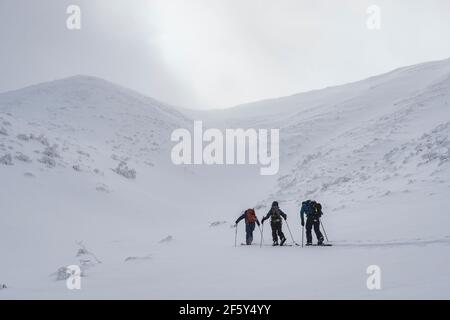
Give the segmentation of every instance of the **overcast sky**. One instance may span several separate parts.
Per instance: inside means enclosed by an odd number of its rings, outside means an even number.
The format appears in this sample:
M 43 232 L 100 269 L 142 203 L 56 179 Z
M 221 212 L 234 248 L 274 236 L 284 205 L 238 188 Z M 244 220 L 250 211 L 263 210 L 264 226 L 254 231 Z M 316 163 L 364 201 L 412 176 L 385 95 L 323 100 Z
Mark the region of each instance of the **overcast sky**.
M 98 76 L 136 90 L 170 104 L 193 108 L 210 108 L 227 107 L 247 102 L 282 96 L 358 80 L 402 66 L 450 57 L 450 0 L 388 0 L 384 1 L 346 0 L 136 0 L 129 1 L 119 0 L 0 0 L 0 92 L 20 88 L 28 85 L 78 74 Z M 66 28 L 66 9 L 71 3 L 81 6 L 81 31 L 71 31 Z M 369 16 L 365 11 L 373 3 L 381 8 L 381 30 L 368 30 L 366 23 Z

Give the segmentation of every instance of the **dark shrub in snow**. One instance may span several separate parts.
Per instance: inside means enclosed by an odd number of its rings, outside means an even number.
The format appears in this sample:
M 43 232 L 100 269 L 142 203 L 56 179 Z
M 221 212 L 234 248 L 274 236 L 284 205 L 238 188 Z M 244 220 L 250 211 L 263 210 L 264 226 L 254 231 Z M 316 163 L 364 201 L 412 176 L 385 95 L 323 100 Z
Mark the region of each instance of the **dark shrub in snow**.
M 36 136 L 33 134 L 31 134 L 30 137 L 30 139 L 34 140 L 39 142 L 45 146 L 50 146 L 50 144 L 47 138 L 42 134 L 38 136 Z
M 58 158 L 59 156 L 59 155 L 57 151 L 58 146 L 56 145 L 52 145 L 54 146 L 48 147 L 44 150 L 43 154 L 51 158 Z
M 24 141 L 28 141 L 30 140 L 30 136 L 25 134 L 18 134 L 17 137 L 18 139 Z
M 56 166 L 56 164 L 55 160 L 47 156 L 43 156 L 42 158 L 38 160 L 41 163 L 45 164 L 47 167 L 52 168 Z
M 125 162 L 121 162 L 116 169 L 113 170 L 113 171 L 122 176 L 128 179 L 135 179 L 136 177 L 136 171 L 133 169 L 128 168 L 127 164 Z
M 65 280 L 69 278 L 70 274 L 69 269 L 66 267 L 62 267 L 58 269 L 56 273 L 56 280 L 59 281 Z
M 31 159 L 26 155 L 22 153 L 18 152 L 15 157 L 15 159 L 16 159 L 23 162 L 27 162 L 27 163 L 31 162 Z
M 56 280 L 59 281 L 67 280 L 73 273 L 69 268 L 70 267 L 60 267 L 54 275 L 56 276 Z M 86 276 L 81 268 L 81 272 L 80 276 L 82 277 Z
M 110 191 L 107 185 L 101 184 L 100 184 L 96 186 L 96 190 L 100 192 L 102 192 L 109 193 Z
M 210 227 L 217 227 L 223 225 L 227 223 L 226 221 L 216 221 L 211 223 L 210 222 Z
M 7 154 L 3 156 L 0 159 L 0 164 L 7 165 L 13 165 L 12 158 L 10 154 Z
M 165 238 L 159 241 L 159 243 L 167 243 L 172 241 L 175 239 L 170 235 Z

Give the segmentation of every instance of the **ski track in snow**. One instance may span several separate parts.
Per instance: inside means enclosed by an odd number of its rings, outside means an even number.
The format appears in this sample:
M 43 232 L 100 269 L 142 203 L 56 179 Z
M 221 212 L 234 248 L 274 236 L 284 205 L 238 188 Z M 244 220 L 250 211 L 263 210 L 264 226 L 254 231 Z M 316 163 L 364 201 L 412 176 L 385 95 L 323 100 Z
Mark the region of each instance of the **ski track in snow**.
M 384 241 L 380 242 L 374 241 L 361 241 L 349 242 L 344 240 L 342 241 L 332 241 L 333 246 L 337 248 L 344 247 L 355 247 L 374 248 L 391 247 L 414 246 L 442 245 L 450 245 L 450 236 L 440 239 L 428 239 L 430 240 L 422 239 L 417 239 L 389 241 Z
M 440 245 L 450 245 L 450 236 L 446 236 L 445 238 L 437 239 L 407 239 L 388 241 L 352 241 L 352 242 L 344 240 L 330 241 L 329 244 L 332 244 L 332 249 L 339 248 L 378 248 L 391 247 L 395 248 L 403 246 L 417 246 Z M 281 247 L 301 247 L 301 244 L 295 244 L 289 243 Z M 240 246 L 245 247 L 260 247 L 259 243 L 255 243 L 249 246 L 245 244 L 240 244 Z M 263 244 L 263 246 L 268 247 L 272 247 L 275 249 L 281 246 L 274 246 L 270 244 Z

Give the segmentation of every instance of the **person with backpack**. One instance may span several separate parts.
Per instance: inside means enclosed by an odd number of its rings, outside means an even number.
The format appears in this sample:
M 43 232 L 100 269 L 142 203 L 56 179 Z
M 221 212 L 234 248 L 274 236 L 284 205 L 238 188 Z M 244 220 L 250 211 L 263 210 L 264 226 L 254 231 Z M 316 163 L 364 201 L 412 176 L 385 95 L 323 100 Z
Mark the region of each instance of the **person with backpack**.
M 257 224 L 259 228 L 260 224 L 260 223 L 257 217 L 254 209 L 248 209 L 237 219 L 235 225 L 237 229 L 237 226 L 241 220 L 245 219 L 246 231 L 246 245 L 251 245 L 253 241 L 253 232 L 255 229 L 255 225 Z
M 266 216 L 262 219 L 262 224 L 266 220 L 271 219 L 271 223 L 273 243 L 273 246 L 277 246 L 279 245 L 278 241 L 278 237 L 280 240 L 280 246 L 283 246 L 286 241 L 286 237 L 284 235 L 282 231 L 282 218 L 287 219 L 287 215 L 280 209 L 277 201 L 274 201 L 271 208 Z
M 317 238 L 319 246 L 323 246 L 324 238 L 320 230 L 320 219 L 323 214 L 321 204 L 315 201 L 308 200 L 303 203 L 300 211 L 301 223 L 302 227 L 305 227 L 305 222 L 304 217 L 306 214 L 306 230 L 307 246 L 312 246 L 312 229 L 314 229 L 315 234 Z

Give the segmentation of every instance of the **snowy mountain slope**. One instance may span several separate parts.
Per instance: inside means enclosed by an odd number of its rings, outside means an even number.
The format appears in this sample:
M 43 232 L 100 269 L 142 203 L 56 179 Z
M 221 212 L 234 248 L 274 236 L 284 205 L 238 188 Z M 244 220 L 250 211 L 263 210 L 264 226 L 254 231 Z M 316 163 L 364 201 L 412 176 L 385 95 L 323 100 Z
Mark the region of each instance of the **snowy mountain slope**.
M 232 111 L 233 117 L 229 122 L 239 126 L 248 126 L 252 123 L 266 127 L 280 126 L 281 132 L 281 153 L 282 171 L 271 198 L 281 199 L 294 208 L 307 198 L 321 199 L 334 212 L 343 212 L 371 203 L 376 207 L 391 198 L 394 203 L 397 195 L 402 196 L 410 194 L 411 202 L 402 204 L 398 210 L 403 213 L 390 218 L 396 226 L 396 220 L 407 214 L 415 219 L 409 219 L 410 228 L 416 226 L 421 214 L 419 202 L 446 203 L 445 199 L 423 197 L 424 190 L 436 197 L 446 194 L 450 185 L 449 156 L 450 59 L 400 69 L 387 74 L 348 85 L 276 100 L 236 108 Z M 428 214 L 441 226 L 439 232 L 435 229 L 429 232 L 445 235 L 449 217 L 441 213 L 438 206 Z M 258 122 L 257 117 L 252 119 L 249 114 L 256 109 L 271 115 Z M 359 227 L 373 230 L 372 225 Z
M 25 119 L 30 122 L 37 123 L 59 134 L 76 135 L 80 139 L 93 143 L 106 141 L 115 147 L 131 148 L 127 151 L 137 154 L 144 154 L 160 150 L 160 142 L 167 140 L 167 133 L 178 127 L 187 120 L 184 116 L 168 106 L 129 90 L 100 79 L 86 76 L 76 76 L 69 78 L 55 81 L 26 88 L 21 90 L 5 93 L 0 96 L 1 111 L 13 113 L 17 117 Z M 150 150 L 136 148 L 141 140 L 145 140 L 143 144 Z
M 118 269 L 123 274 L 128 274 L 134 263 L 152 261 L 152 251 L 186 242 L 191 243 L 192 237 L 214 222 L 226 219 L 226 213 L 236 214 L 244 204 L 234 201 L 242 192 L 221 180 L 227 176 L 238 176 L 247 170 L 237 168 L 235 173 L 212 169 L 212 175 L 207 174 L 208 169 L 173 166 L 170 159 L 170 135 L 175 128 L 191 128 L 192 122 L 173 108 L 102 80 L 90 77 L 77 76 L 0 95 L 0 176 L 5 189 L 0 193 L 1 214 L 0 251 L 0 282 L 8 284 L 8 290 L 0 291 L 0 297 L 46 297 L 60 295 L 64 281 L 54 281 L 60 277 L 59 269 L 70 264 L 82 265 L 85 275 L 95 274 L 103 265 L 91 256 L 77 253 L 81 247 L 76 243 L 81 240 L 106 266 L 108 276 L 113 276 L 112 269 Z M 102 285 L 91 294 L 105 294 L 109 289 Z M 242 186 L 250 185 L 250 181 L 243 181 Z
M 449 59 L 438 61 L 425 63 L 417 65 L 400 68 L 391 72 L 348 84 L 307 92 L 285 97 L 267 100 L 241 105 L 231 108 L 218 111 L 220 115 L 226 118 L 237 118 L 241 120 L 249 117 L 252 119 L 258 116 L 263 120 L 273 122 L 272 116 L 278 118 L 283 115 L 286 118 L 294 114 L 315 113 L 323 111 L 325 109 L 335 107 L 332 103 L 343 105 L 349 104 L 353 101 L 358 102 L 364 102 L 367 108 L 373 102 L 386 99 L 387 100 L 402 99 L 448 78 L 449 66 Z M 380 96 L 380 92 L 385 94 Z
M 188 125 L 188 119 L 170 107 L 154 100 L 140 95 L 132 91 L 93 77 L 79 76 L 47 83 L 0 95 L 0 114 L 2 118 L 3 142 L 0 147 L 6 157 L 10 157 L 13 163 L 28 163 L 37 170 L 64 168 L 72 171 L 72 175 L 83 174 L 88 175 L 97 180 L 116 175 L 133 180 L 136 175 L 135 171 L 140 169 L 141 173 L 152 172 L 158 161 L 164 166 L 167 164 L 167 153 L 170 148 L 170 135 L 173 130 Z M 99 190 L 108 191 L 108 187 L 100 183 Z M 19 159 L 21 153 L 25 155 L 25 162 Z
M 0 196 L 1 222 L 0 243 L 0 283 L 8 284 L 8 289 L 0 291 L 0 298 L 253 298 L 449 298 L 448 246 L 450 242 L 448 192 L 450 187 L 449 146 L 450 59 L 405 68 L 355 83 L 220 111 L 183 113 L 176 109 L 99 79 L 79 76 L 0 95 L 0 175 L 5 187 Z M 174 128 L 191 128 L 193 119 L 205 120 L 205 127 L 281 128 L 281 170 L 277 177 L 260 177 L 256 168 L 245 166 L 238 167 L 174 166 L 170 160 L 170 134 Z M 229 227 L 243 209 L 255 205 L 260 218 L 273 200 L 279 200 L 288 217 L 289 226 L 296 241 L 301 241 L 298 214 L 299 204 L 307 198 L 315 198 L 324 204 L 326 233 L 337 246 L 330 248 L 310 248 L 234 247 L 234 230 Z M 83 290 L 76 292 L 67 290 L 63 281 L 57 281 L 59 267 L 78 263 L 84 270 Z M 383 271 L 383 291 L 373 292 L 366 289 L 366 267 L 372 264 L 380 265 Z M 270 225 L 264 225 L 265 244 L 271 243 Z M 280 268 L 280 275 L 267 274 L 268 268 Z M 243 228 L 239 225 L 238 244 L 243 240 Z M 424 270 L 432 276 L 423 279 Z M 285 223 L 284 233 L 291 238 Z
M 448 246 L 450 217 L 446 208 L 450 207 L 448 196 L 450 189 L 449 141 L 450 73 L 450 59 L 398 69 L 390 73 L 351 84 L 308 93 L 241 106 L 204 116 L 213 124 L 220 123 L 222 117 L 226 118 L 226 126 L 250 128 L 281 128 L 281 170 L 278 180 L 269 196 L 259 201 L 258 208 L 265 212 L 273 199 L 278 199 L 289 216 L 295 216 L 304 199 L 317 199 L 324 204 L 326 214 L 324 220 L 331 240 L 342 246 L 380 249 L 371 261 L 390 262 L 382 257 L 385 248 L 397 250 L 401 260 L 409 258 L 414 270 L 409 273 L 409 277 L 420 277 L 421 271 L 415 268 L 426 259 L 430 263 L 435 260 L 439 275 L 429 280 L 433 282 L 439 297 L 448 297 L 448 291 L 442 288 L 449 284 L 448 274 L 441 272 L 445 268 L 436 255 L 421 259 L 424 250 L 430 254 L 433 250 L 446 252 Z M 407 254 L 398 248 L 403 245 L 412 245 L 411 253 Z M 411 296 L 426 296 L 417 286 Z M 301 239 L 296 227 L 294 233 L 295 239 Z M 298 217 L 289 224 L 298 226 Z M 435 248 L 422 248 L 433 242 Z M 352 267 L 342 263 L 341 268 Z M 444 253 L 444 259 L 449 259 L 449 255 Z M 437 277 L 444 284 L 438 285 Z M 330 291 L 324 290 L 326 296 Z
M 173 109 L 153 100 L 96 78 L 79 76 L 0 95 L 0 174 L 5 190 L 0 195 L 2 231 L 0 235 L 0 246 L 1 258 L 0 273 L 12 290 L 22 285 L 32 290 L 28 285 L 41 281 L 44 287 L 56 277 L 52 273 L 71 262 L 89 267 L 93 259 L 68 254 L 72 248 L 76 254 L 78 240 L 84 240 L 94 246 L 98 243 L 109 245 L 117 239 L 145 237 L 146 241 L 158 242 L 159 238 L 167 235 L 161 226 L 168 223 L 162 215 L 152 214 L 151 210 L 170 212 L 179 212 L 180 208 L 164 198 L 164 193 L 155 181 L 161 181 L 167 177 L 161 171 L 161 166 L 166 166 L 166 155 L 171 131 L 186 124 L 187 119 Z

